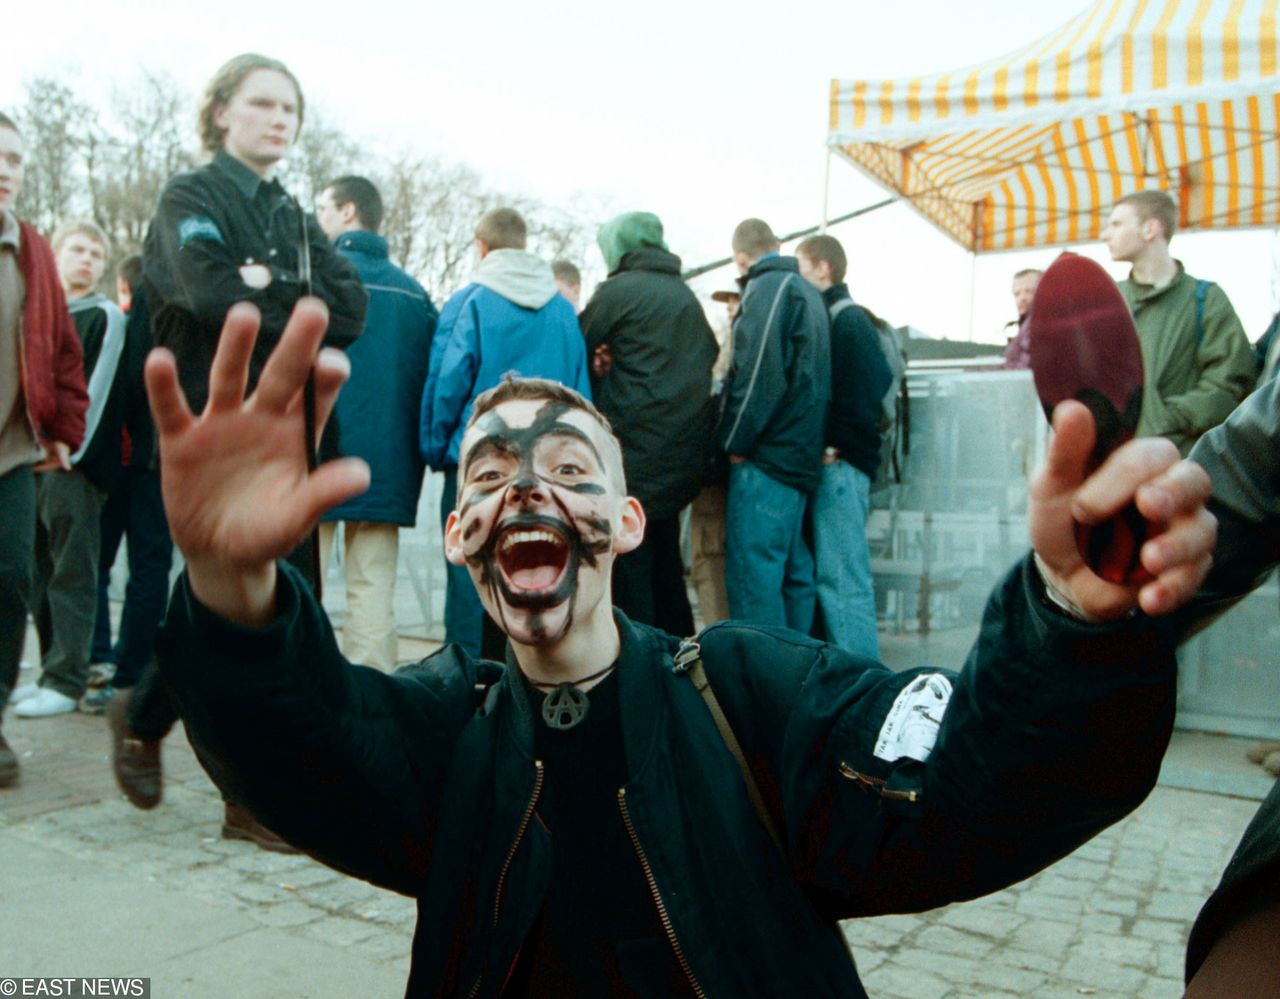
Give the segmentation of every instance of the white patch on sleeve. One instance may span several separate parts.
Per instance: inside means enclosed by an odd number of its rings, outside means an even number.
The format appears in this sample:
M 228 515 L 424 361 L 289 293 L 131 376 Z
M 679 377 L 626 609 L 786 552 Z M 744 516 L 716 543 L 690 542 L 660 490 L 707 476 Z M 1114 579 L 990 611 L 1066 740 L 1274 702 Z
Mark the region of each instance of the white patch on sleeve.
M 939 728 L 953 690 L 950 680 L 941 674 L 926 674 L 918 677 L 898 694 L 880 730 L 874 752 L 876 757 L 892 763 L 904 756 L 925 763 L 934 746 Z

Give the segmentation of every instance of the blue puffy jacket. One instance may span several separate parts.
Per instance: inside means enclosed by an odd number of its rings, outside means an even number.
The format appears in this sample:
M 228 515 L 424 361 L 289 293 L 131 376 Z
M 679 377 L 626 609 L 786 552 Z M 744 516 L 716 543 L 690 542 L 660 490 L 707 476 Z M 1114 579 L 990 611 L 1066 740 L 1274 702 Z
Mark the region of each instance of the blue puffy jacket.
M 417 448 L 417 420 L 439 313 L 420 284 L 388 259 L 388 244 L 382 236 L 366 230 L 342 234 L 335 249 L 355 265 L 369 298 L 364 331 L 346 351 L 353 370 L 336 403 L 342 455 L 361 457 L 371 466 L 370 489 L 327 513 L 323 520 L 368 521 L 414 526 L 424 467 Z
M 430 370 L 421 406 L 420 437 L 421 455 L 429 466 L 437 470 L 457 467 L 460 442 L 476 396 L 497 384 L 507 372 L 556 380 L 590 398 L 585 343 L 572 305 L 556 290 L 549 264 L 524 250 L 502 249 L 490 251 L 477 268 L 472 283 L 451 297 L 444 307 L 431 355 Z

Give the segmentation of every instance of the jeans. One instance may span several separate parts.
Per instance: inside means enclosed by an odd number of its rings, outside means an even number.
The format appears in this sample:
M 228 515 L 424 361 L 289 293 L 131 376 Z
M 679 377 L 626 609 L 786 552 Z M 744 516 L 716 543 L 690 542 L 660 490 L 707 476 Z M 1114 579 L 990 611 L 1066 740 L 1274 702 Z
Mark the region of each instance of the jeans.
M 96 612 L 96 586 L 100 548 L 100 514 L 105 494 L 78 470 L 41 472 L 36 478 L 36 507 L 37 511 L 32 608 L 42 656 L 41 685 L 78 700 L 85 690 Z
M 165 612 L 173 550 L 162 499 L 158 472 L 145 467 L 126 467 L 108 496 L 101 515 L 101 543 L 97 597 L 97 610 L 91 659 L 96 662 L 113 662 L 118 666 L 112 684 L 119 689 L 135 686 L 153 654 L 157 632 Z M 122 536 L 127 538 L 129 572 L 117 641 L 112 646 L 107 589 Z
M 454 565 L 446 560 L 445 639 L 445 643 L 456 643 L 467 651 L 473 658 L 479 658 L 482 653 L 485 612 L 467 567 Z M 457 494 L 457 468 L 444 469 L 444 484 L 440 504 L 440 518 L 442 530 L 449 514 L 454 508 Z
M 16 683 L 24 642 L 32 582 L 36 513 L 36 494 L 34 478 L 31 465 L 22 465 L 0 476 L 0 712 L 2 712 Z
M 812 624 L 815 603 L 813 559 L 802 537 L 806 495 L 771 478 L 749 461 L 731 463 L 727 501 L 725 578 L 731 616 L 734 620 L 784 627 L 807 633 Z
M 870 478 L 846 461 L 837 460 L 824 466 L 823 477 L 814 498 L 812 511 L 817 583 L 817 599 L 821 607 L 829 642 L 846 650 L 879 661 L 875 600 L 866 532 L 869 503 Z

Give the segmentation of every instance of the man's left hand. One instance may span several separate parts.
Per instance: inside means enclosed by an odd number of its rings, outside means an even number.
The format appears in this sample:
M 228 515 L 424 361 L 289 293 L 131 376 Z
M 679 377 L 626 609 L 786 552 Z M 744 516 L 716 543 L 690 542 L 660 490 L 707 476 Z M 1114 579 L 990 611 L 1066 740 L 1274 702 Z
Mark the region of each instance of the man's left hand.
M 1096 437 L 1093 417 L 1084 405 L 1070 400 L 1059 405 L 1054 413 L 1054 433 L 1046 462 L 1032 482 L 1029 521 L 1031 537 L 1046 582 L 1091 621 L 1119 619 L 1137 607 L 1152 616 L 1168 614 L 1187 602 L 1196 592 L 1208 572 L 1216 536 L 1216 519 L 1204 508 L 1212 489 L 1207 473 L 1193 462 L 1180 460 L 1177 450 L 1167 439 L 1147 438 L 1131 441 L 1112 454 L 1092 475 L 1084 475 Z M 1132 501 L 1143 516 L 1161 528 L 1141 546 L 1140 561 L 1154 578 L 1143 585 L 1120 585 L 1101 579 L 1084 561 L 1076 544 L 1074 523 L 1099 524 L 1120 511 Z

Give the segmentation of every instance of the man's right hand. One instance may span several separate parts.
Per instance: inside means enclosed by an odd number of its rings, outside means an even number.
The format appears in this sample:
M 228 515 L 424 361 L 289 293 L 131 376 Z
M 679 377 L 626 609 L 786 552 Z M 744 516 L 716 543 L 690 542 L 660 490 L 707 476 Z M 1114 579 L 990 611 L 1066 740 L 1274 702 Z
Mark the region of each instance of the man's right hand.
M 257 308 L 240 302 L 228 312 L 210 374 L 208 403 L 200 417 L 193 415 L 179 386 L 175 358 L 161 347 L 149 355 L 144 375 L 159 438 L 163 495 L 172 538 L 186 558 L 192 591 L 209 609 L 236 623 L 256 626 L 268 623 L 275 611 L 275 559 L 293 552 L 325 510 L 367 489 L 370 470 L 360 459 L 340 459 L 308 473 L 304 437 L 303 391 L 309 371 L 315 370 L 317 434 L 321 431 L 350 367 L 343 353 L 331 349 L 317 352 L 327 324 L 328 311 L 318 298 L 299 301 L 252 394 L 245 398 L 249 364 L 261 320 Z

